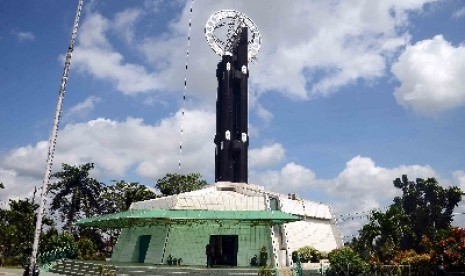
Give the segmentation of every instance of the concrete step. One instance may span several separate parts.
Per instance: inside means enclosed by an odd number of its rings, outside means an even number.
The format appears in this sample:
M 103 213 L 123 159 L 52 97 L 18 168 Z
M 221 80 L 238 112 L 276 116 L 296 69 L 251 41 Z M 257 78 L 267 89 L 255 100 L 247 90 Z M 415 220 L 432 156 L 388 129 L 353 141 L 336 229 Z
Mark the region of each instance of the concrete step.
M 87 275 L 91 276 L 96 275 L 100 275 L 100 268 L 99 270 L 100 265 L 94 263 L 81 261 L 69 260 L 60 260 L 48 270 L 51 272 L 56 273 L 63 275 Z M 114 272 L 114 266 L 113 269 Z
M 96 276 L 100 275 L 101 265 L 120 276 L 139 276 L 143 275 L 164 276 L 184 275 L 207 276 L 215 275 L 248 276 L 246 275 L 254 276 L 258 275 L 258 268 L 218 267 L 209 268 L 201 267 L 179 266 L 150 265 L 144 264 L 122 264 L 99 262 L 90 262 L 74 260 L 64 260 L 59 262 L 50 268 L 50 272 L 51 272 L 63 275 L 83 275 Z

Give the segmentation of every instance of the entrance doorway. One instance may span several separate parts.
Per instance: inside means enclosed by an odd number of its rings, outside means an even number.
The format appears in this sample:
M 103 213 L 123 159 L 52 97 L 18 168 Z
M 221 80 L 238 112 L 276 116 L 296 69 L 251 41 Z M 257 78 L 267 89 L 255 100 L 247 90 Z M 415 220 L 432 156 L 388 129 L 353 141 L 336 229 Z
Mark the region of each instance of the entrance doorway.
M 210 235 L 210 243 L 214 250 L 213 263 L 216 265 L 237 266 L 238 241 L 238 235 Z
M 135 255 L 134 261 L 138 263 L 144 263 L 144 262 L 148 248 L 150 243 L 151 237 L 151 235 L 141 235 L 143 236 L 139 236 L 137 242 L 135 250 L 136 250 Z

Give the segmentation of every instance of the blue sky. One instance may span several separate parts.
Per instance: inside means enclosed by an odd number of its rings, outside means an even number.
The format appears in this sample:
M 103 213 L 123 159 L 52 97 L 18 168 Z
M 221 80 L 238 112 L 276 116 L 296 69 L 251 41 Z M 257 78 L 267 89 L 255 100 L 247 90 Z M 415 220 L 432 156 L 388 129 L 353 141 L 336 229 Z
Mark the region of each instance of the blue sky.
M 170 172 L 178 172 L 178 159 L 182 162 L 181 172 L 200 172 L 209 182 L 213 182 L 216 78 L 216 63 L 221 59 L 208 47 L 202 29 L 211 14 L 222 9 L 236 9 L 248 15 L 257 25 L 262 36 L 262 47 L 256 62 L 250 65 L 250 182 L 278 192 L 293 192 L 305 198 L 331 204 L 336 215 L 359 212 L 387 206 L 397 193 L 391 180 L 404 174 L 414 177 L 436 177 L 444 186 L 455 185 L 465 189 L 465 125 L 465 44 L 465 3 L 459 0 L 439 1 L 430 0 L 272 1 L 195 0 L 192 14 L 188 12 L 191 1 L 95 0 L 85 1 L 66 94 L 54 168 L 58 170 L 61 163 L 77 164 L 95 162 L 94 176 L 107 184 L 113 179 L 135 181 L 153 187 L 157 179 Z M 30 195 L 34 187 L 41 185 L 45 164 L 48 137 L 51 129 L 63 67 L 63 60 L 69 42 L 77 1 L 33 0 L 11 1 L 0 1 L 0 134 L 0 180 L 7 188 L 0 192 L 0 202 Z M 362 221 L 354 220 L 341 223 L 342 235 L 351 235 Z M 185 71 L 188 23 L 192 22 L 189 69 Z M 187 74 L 186 102 L 181 101 Z M 177 152 L 181 138 L 183 145 L 182 155 Z M 455 225 L 465 226 L 458 216 Z M 185 118 L 181 117 L 181 108 L 185 108 Z M 181 125 L 185 135 L 180 135 Z

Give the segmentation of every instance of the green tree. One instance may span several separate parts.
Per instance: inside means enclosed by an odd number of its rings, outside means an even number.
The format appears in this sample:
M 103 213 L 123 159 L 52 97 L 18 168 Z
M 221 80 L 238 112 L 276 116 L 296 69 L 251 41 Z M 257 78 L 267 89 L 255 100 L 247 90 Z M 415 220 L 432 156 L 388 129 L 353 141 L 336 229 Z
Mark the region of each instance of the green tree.
M 61 219 L 65 222 L 65 226 L 70 232 L 72 228 L 72 224 L 84 214 L 86 217 L 100 213 L 100 205 L 98 202 L 99 196 L 102 189 L 102 184 L 89 176 L 89 171 L 94 168 L 93 162 L 78 166 L 74 166 L 66 164 L 62 164 L 62 171 L 53 174 L 52 177 L 59 179 L 59 181 L 50 185 L 49 191 L 54 195 L 50 207 L 53 212 L 60 211 Z
M 136 182 L 127 182 L 123 180 L 119 180 L 117 181 L 113 181 L 115 184 L 106 186 L 103 193 L 101 197 L 103 201 L 104 213 L 111 213 L 125 211 L 129 209 L 130 205 L 134 202 L 156 198 L 156 194 L 149 189 L 147 187 Z
M 372 211 L 369 222 L 359 231 L 359 237 L 353 245 L 357 251 L 365 260 L 369 260 L 372 256 L 376 256 L 376 261 L 383 263 L 385 263 L 392 259 L 396 253 L 396 251 L 400 249 L 400 242 L 404 233 L 409 230 L 405 226 L 406 217 L 399 206 L 392 205 L 385 213 L 380 211 Z
M 393 181 L 395 187 L 402 190 L 402 195 L 394 198 L 394 203 L 390 206 L 386 212 L 373 211 L 369 221 L 359 232 L 359 238 L 354 240 L 353 246 L 364 259 L 382 263 L 390 263 L 400 250 L 414 250 L 418 253 L 428 253 L 432 248 L 432 244 L 438 241 L 441 237 L 440 233 L 450 228 L 452 220 L 452 212 L 461 200 L 462 191 L 457 187 L 442 188 L 434 178 L 421 179 L 419 177 L 415 182 L 409 181 L 406 175 L 402 175 L 402 179 L 398 178 Z
M 15 257 L 19 263 L 21 257 L 29 256 L 32 251 L 32 244 L 34 233 L 36 218 L 36 211 L 39 206 L 28 199 L 23 200 L 9 200 L 9 209 L 0 209 L 0 255 L 7 257 Z M 43 224 L 47 226 L 52 226 L 53 222 L 51 219 L 45 216 L 43 219 Z
M 438 235 L 438 231 L 450 228 L 453 217 L 453 210 L 461 200 L 462 192 L 458 187 L 454 186 L 446 188 L 441 187 L 435 178 L 429 178 L 425 179 L 417 178 L 415 182 L 409 181 L 406 175 L 402 175 L 402 179 L 398 178 L 393 181 L 395 187 L 402 190 L 402 197 L 394 197 L 394 205 L 401 208 L 405 217 L 405 222 L 408 226 L 409 231 L 405 231 L 400 245 L 403 250 L 413 249 L 420 253 L 425 250 L 422 247 L 422 239 L 426 237 L 433 241 L 437 241 Z
M 203 180 L 201 175 L 197 173 L 193 173 L 186 175 L 182 175 L 175 173 L 173 174 L 168 174 L 164 177 L 157 180 L 156 188 L 161 192 L 164 196 L 177 194 L 191 191 L 198 190 L 206 186 L 207 186 L 207 181 Z

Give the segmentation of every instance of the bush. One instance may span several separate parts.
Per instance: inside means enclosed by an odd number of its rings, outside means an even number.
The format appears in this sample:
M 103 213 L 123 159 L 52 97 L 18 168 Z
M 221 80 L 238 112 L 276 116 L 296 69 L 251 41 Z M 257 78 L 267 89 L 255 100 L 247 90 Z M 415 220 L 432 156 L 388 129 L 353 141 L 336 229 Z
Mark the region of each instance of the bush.
M 356 252 L 349 247 L 343 247 L 343 248 L 332 250 L 328 255 L 328 257 L 330 262 L 330 266 L 327 272 L 329 276 L 330 275 L 337 275 L 342 272 L 349 270 L 349 275 L 356 275 L 368 272 L 369 266 L 364 260 L 360 258 Z
M 56 258 L 75 258 L 77 257 L 76 253 L 78 245 L 74 238 L 72 234 L 65 232 L 61 233 L 49 231 L 41 236 L 40 245 L 40 251 L 43 256 L 53 254 L 58 251 L 62 253 L 66 252 L 66 254 L 62 254 L 62 256 L 53 256 Z
M 410 271 L 415 274 L 420 275 L 426 275 L 434 270 L 434 266 L 431 260 L 432 259 L 430 255 L 425 253 L 421 254 L 416 253 L 414 250 L 410 250 L 406 251 L 401 251 L 397 253 L 393 260 L 394 264 L 405 265 L 410 265 Z
M 96 253 L 95 245 L 90 239 L 86 238 L 80 238 L 78 242 L 77 249 L 77 258 L 83 260 L 91 260 L 96 259 Z
M 311 262 L 316 263 L 320 261 L 322 259 L 328 256 L 326 255 L 328 254 L 319 251 L 316 249 L 310 246 L 306 246 L 297 250 L 298 253 L 300 257 L 301 262 L 305 263 L 306 262 Z
M 258 272 L 258 275 L 261 276 L 273 276 L 274 274 L 274 269 L 271 267 L 261 267 Z
M 450 232 L 449 236 L 438 242 L 436 245 L 437 248 L 435 257 L 437 265 L 444 265 L 447 271 L 460 272 L 465 270 L 465 229 L 461 228 L 453 228 Z
M 24 264 L 21 257 L 0 257 L 0 262 L 1 266 L 14 267 L 18 267 Z
M 98 267 L 99 271 L 99 275 L 104 276 L 115 276 L 116 274 L 116 272 L 111 270 L 110 268 L 104 265 L 101 265 Z

